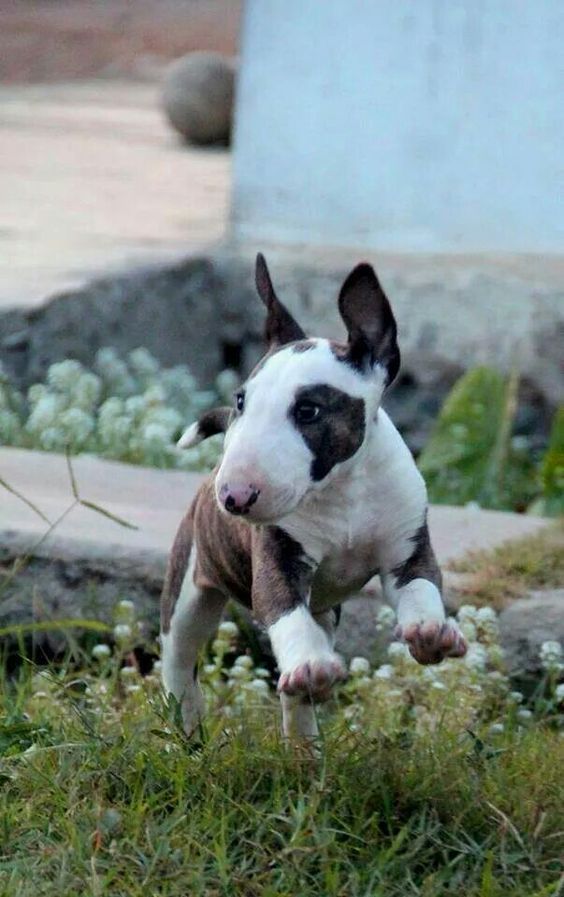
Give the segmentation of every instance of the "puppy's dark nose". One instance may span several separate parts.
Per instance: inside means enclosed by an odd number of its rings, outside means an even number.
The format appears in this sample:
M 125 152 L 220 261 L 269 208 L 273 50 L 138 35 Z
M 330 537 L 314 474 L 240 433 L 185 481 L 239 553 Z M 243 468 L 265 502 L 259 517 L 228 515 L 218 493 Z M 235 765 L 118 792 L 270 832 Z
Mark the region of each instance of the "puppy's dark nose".
M 252 484 L 245 485 L 239 484 L 230 485 L 225 483 L 220 490 L 219 497 L 226 510 L 235 515 L 244 515 L 248 513 L 250 508 L 255 504 L 261 491 Z

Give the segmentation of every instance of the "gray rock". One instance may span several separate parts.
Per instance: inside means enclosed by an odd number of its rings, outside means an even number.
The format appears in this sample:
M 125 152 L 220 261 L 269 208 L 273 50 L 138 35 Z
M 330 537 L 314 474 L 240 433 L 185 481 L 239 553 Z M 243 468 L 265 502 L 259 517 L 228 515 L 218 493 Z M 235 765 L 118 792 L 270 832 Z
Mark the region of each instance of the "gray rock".
M 170 123 L 188 142 L 202 145 L 229 142 L 232 119 L 235 73 L 233 62 L 219 53 L 203 52 L 193 52 L 177 60 L 168 68 L 163 85 L 162 105 Z
M 231 335 L 236 321 L 239 335 L 246 330 L 244 323 L 245 312 L 240 307 L 222 311 L 227 302 L 225 290 L 209 257 L 193 257 L 165 266 L 148 268 L 92 281 L 80 289 L 61 293 L 39 308 L 0 315 L 0 360 L 8 375 L 22 388 L 44 378 L 50 363 L 71 357 L 91 366 L 98 348 L 113 345 L 121 354 L 143 345 L 166 367 L 186 363 L 202 382 L 209 383 L 224 366 L 223 320 Z
M 555 640 L 564 645 L 564 588 L 546 591 L 532 592 L 529 597 L 514 602 L 500 614 L 501 643 L 505 653 L 508 670 L 512 675 L 525 676 L 538 675 L 542 670 L 539 657 L 539 651 L 543 642 Z

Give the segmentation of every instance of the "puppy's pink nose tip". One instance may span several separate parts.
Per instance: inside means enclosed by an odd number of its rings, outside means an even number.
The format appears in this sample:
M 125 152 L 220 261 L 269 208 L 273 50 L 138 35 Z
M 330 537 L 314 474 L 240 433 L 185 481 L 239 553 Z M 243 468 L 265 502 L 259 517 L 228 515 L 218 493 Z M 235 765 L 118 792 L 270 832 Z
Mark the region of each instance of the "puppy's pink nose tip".
M 256 503 L 261 490 L 252 484 L 236 484 L 232 485 L 226 484 L 221 487 L 219 497 L 226 510 L 235 515 L 243 515 L 248 513 L 250 508 Z

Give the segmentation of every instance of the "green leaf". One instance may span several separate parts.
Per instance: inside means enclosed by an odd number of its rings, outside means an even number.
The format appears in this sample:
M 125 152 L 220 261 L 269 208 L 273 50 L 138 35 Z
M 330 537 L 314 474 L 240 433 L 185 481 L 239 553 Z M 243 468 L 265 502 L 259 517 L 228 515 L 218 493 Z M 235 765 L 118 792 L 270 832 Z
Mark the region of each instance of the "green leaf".
M 564 404 L 558 408 L 554 418 L 548 447 L 541 466 L 541 478 L 543 490 L 543 513 L 552 516 L 564 515 Z
M 498 506 L 509 433 L 514 412 L 515 380 L 507 381 L 496 371 L 483 367 L 469 371 L 455 385 L 446 399 L 429 441 L 419 459 L 419 467 L 427 482 L 430 496 L 432 501 L 462 504 L 474 500 L 487 507 Z

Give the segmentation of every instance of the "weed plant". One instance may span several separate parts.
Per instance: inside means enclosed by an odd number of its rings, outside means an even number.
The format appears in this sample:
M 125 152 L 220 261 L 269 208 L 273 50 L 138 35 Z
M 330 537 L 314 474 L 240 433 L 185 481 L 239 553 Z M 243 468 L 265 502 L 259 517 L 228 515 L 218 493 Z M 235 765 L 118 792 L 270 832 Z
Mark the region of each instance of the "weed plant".
M 142 641 L 132 602 L 118 604 L 112 639 L 41 670 L 24 661 L 13 679 L 3 677 L 0 686 L 0 893 L 6 897 L 102 895 L 224 895 L 228 897 L 412 897 L 556 897 L 563 890 L 564 816 L 564 669 L 562 645 L 547 641 L 540 652 L 545 675 L 528 704 L 504 674 L 495 611 L 464 606 L 457 617 L 471 644 L 466 658 L 424 668 L 412 661 L 402 644 L 391 642 L 385 662 L 373 667 L 364 657 L 351 660 L 349 678 L 332 701 L 318 709 L 321 736 L 314 746 L 285 745 L 279 733 L 279 710 L 271 673 L 250 654 L 235 623 L 223 623 L 200 668 L 209 714 L 199 733 L 187 740 L 178 724 L 178 706 L 162 698 L 157 661 L 149 675 L 141 675 L 134 650 Z M 379 625 L 391 629 L 393 615 L 385 609 Z

